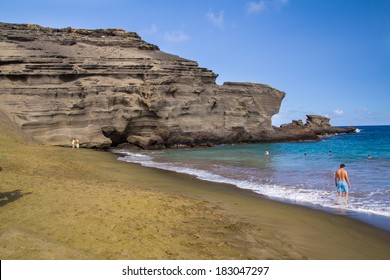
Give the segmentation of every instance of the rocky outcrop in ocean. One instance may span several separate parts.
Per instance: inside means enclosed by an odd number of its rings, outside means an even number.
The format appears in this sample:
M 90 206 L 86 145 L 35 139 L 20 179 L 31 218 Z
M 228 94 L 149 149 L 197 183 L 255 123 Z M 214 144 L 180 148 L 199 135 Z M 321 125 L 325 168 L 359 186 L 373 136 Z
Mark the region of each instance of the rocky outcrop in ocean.
M 321 130 L 311 128 L 295 130 L 293 137 L 291 128 L 286 129 L 272 127 L 271 117 L 278 113 L 285 93 L 264 84 L 227 82 L 222 85 L 216 85 L 217 74 L 198 66 L 197 62 L 162 52 L 157 46 L 145 42 L 135 33 L 117 29 L 86 30 L 69 28 L 57 29 L 28 24 L 12 24 L 0 23 L 0 110 L 26 134 L 39 143 L 53 145 L 70 145 L 72 138 L 79 138 L 82 147 L 104 147 L 128 143 L 147 149 L 171 147 L 210 145 L 228 143 L 295 140 L 300 139 L 315 139 Z
M 331 126 L 330 123 L 330 118 L 318 115 L 306 115 L 307 119 L 305 124 L 302 120 L 294 120 L 290 123 L 281 125 L 279 129 L 276 129 L 276 134 L 281 130 L 282 135 L 286 133 L 290 135 L 290 141 L 297 140 L 295 141 L 304 140 L 317 140 L 320 138 L 337 134 L 348 133 L 352 133 L 356 131 L 356 128 L 352 127 L 348 127 L 344 128 Z

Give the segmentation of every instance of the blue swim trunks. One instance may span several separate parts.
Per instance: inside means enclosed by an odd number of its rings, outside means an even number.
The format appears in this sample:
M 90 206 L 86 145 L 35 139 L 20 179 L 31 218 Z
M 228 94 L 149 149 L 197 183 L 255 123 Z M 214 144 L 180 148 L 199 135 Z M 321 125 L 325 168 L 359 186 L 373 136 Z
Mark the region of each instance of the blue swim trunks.
M 338 193 L 339 192 L 345 192 L 345 193 L 349 192 L 348 185 L 346 181 L 340 181 L 342 180 L 338 181 L 337 186 Z

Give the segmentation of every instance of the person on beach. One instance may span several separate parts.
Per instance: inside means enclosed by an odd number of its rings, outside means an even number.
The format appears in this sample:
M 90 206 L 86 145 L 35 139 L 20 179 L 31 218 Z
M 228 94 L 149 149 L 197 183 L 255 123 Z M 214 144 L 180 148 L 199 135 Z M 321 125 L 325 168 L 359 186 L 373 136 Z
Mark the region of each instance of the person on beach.
M 72 144 L 72 148 L 73 150 L 76 146 L 76 140 L 77 139 L 73 138 L 71 144 Z
M 338 197 L 340 198 L 342 197 L 342 193 L 345 193 L 345 199 L 348 200 L 349 188 L 351 188 L 351 184 L 349 179 L 347 171 L 345 169 L 345 164 L 341 164 L 339 169 L 335 172 L 335 184 L 337 188 L 338 193 Z
M 79 139 L 76 139 L 75 142 L 76 147 L 78 150 L 80 146 L 80 142 Z

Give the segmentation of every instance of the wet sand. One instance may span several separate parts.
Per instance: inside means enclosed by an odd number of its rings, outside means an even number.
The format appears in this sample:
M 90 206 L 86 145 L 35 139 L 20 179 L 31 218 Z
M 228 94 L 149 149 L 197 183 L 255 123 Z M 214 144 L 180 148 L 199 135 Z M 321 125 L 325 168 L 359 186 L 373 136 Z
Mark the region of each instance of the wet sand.
M 11 133 L 3 123 L 0 127 L 0 165 L 3 169 L 0 173 L 0 259 L 229 259 L 390 259 L 390 233 L 346 217 L 333 215 L 297 206 L 267 200 L 249 191 L 241 190 L 233 186 L 202 181 L 188 175 L 148 168 L 118 161 L 115 155 L 100 151 L 42 146 L 26 144 L 25 140 Z

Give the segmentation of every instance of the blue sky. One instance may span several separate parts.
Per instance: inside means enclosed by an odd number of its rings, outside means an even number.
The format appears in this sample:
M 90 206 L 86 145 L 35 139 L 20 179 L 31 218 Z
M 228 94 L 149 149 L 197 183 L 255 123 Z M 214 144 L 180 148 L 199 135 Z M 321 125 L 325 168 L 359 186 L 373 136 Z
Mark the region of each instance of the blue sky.
M 44 0 L 27 1 L 15 0 L 0 0 L 0 21 L 15 23 L 33 23 L 48 27 L 101 28 L 119 28 L 136 32 L 145 40 L 159 46 L 162 51 L 175 54 L 198 62 L 201 67 L 205 67 L 219 74 L 217 84 L 228 81 L 265 83 L 286 93 L 280 113 L 272 119 L 276 126 L 297 119 L 306 119 L 305 114 L 317 114 L 329 116 L 333 125 L 361 125 L 390 124 L 390 0 L 210 0 L 206 1 L 194 0 L 160 0 L 60 0 L 56 1 Z

